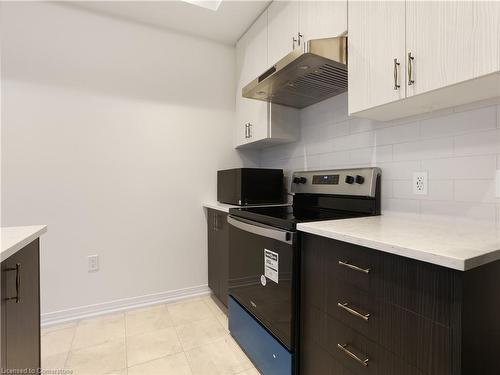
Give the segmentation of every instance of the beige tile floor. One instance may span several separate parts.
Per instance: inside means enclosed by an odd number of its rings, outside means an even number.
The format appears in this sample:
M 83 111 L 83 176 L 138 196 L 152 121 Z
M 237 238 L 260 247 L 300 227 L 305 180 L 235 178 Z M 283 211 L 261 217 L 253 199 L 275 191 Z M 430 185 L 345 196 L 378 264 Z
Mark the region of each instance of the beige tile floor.
M 212 297 L 207 296 L 110 315 L 80 321 L 42 329 L 42 367 L 46 369 L 72 369 L 74 374 L 99 375 L 222 375 L 258 375 L 259 373 L 229 334 L 226 315 Z

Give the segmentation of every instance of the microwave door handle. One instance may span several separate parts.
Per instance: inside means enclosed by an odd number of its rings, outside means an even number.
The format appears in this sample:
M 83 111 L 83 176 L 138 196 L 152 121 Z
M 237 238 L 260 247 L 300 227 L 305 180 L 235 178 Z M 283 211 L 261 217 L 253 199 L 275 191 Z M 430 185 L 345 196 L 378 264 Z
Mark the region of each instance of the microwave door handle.
M 261 236 L 274 239 L 288 244 L 292 244 L 293 237 L 293 233 L 286 231 L 275 229 L 267 226 L 255 224 L 248 223 L 234 218 L 230 216 L 228 216 L 227 220 L 229 224 L 235 227 L 244 231 L 249 232 Z

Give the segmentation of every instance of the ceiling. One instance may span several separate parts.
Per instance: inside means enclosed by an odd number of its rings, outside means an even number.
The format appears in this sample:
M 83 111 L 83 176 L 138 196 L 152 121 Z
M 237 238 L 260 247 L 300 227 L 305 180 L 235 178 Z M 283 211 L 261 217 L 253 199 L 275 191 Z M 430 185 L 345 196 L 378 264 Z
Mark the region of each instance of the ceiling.
M 271 1 L 247 1 L 223 0 L 216 12 L 184 1 L 78 1 L 65 3 L 94 12 L 124 19 L 208 39 L 226 44 L 233 45 L 263 11 Z

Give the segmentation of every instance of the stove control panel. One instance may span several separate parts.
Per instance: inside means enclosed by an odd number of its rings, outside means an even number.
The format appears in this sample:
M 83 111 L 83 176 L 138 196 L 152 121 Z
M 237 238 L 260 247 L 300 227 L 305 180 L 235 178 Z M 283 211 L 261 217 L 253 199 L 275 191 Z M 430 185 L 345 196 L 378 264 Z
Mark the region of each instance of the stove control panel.
M 312 184 L 333 185 L 338 185 L 339 183 L 339 175 L 337 174 L 326 174 L 324 175 L 313 175 L 313 179 Z
M 376 193 L 377 180 L 381 174 L 380 168 L 357 168 L 355 169 L 329 170 L 323 171 L 316 171 L 294 172 L 292 177 L 291 192 L 296 193 L 323 194 L 331 194 L 361 196 L 374 197 Z

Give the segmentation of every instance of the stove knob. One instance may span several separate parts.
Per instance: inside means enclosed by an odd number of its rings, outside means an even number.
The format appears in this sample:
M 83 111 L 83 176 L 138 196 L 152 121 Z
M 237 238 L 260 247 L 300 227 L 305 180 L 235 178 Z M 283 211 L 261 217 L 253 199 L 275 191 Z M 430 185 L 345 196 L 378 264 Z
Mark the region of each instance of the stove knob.
M 363 176 L 357 175 L 356 174 L 355 181 L 358 184 L 363 184 L 365 179 L 364 178 Z
M 355 178 L 353 176 L 347 175 L 345 178 L 345 183 L 349 184 L 353 184 L 355 182 Z
M 305 184 L 307 181 L 308 180 L 304 177 L 294 177 L 293 179 L 293 183 L 298 184 Z

